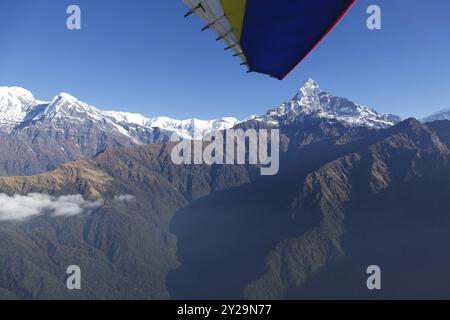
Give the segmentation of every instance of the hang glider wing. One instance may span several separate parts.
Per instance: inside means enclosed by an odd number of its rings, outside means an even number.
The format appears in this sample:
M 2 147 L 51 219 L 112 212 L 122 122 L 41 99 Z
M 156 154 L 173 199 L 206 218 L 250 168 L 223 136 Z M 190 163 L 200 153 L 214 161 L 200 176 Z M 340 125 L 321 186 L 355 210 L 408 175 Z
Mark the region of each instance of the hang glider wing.
M 355 2 L 357 0 L 183 0 L 189 8 L 188 15 L 195 13 L 205 22 L 205 30 L 210 28 L 216 31 L 219 40 L 225 41 L 228 50 L 232 50 L 235 56 L 240 57 L 243 65 L 247 66 L 249 71 L 267 74 L 281 80 L 302 61 L 327 35 L 342 18 Z

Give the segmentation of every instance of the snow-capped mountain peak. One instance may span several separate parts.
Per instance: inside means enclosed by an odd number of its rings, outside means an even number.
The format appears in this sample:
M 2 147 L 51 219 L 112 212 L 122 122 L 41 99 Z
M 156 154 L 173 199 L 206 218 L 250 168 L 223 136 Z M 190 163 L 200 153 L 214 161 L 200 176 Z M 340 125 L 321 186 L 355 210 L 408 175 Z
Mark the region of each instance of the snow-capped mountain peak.
M 374 109 L 361 105 L 355 103 L 347 99 L 334 96 L 329 93 L 320 89 L 319 85 L 313 80 L 309 79 L 303 85 L 291 101 L 282 104 L 276 108 L 270 111 L 261 119 L 275 124 L 279 124 L 288 123 L 294 121 L 301 121 L 306 117 L 314 117 L 337 121 L 349 126 L 365 126 L 377 129 L 389 127 L 401 121 L 399 117 L 390 114 L 386 115 L 377 113 Z
M 5 98 L 12 99 L 18 99 L 22 101 L 22 102 L 33 101 L 35 100 L 33 94 L 29 91 L 23 88 L 19 87 L 0 87 L 0 99 L 7 99 Z
M 431 115 L 422 119 L 422 122 L 431 122 L 441 120 L 450 120 L 450 108 L 445 108 L 447 109 L 444 109 L 434 113 Z
M 75 97 L 65 92 L 61 92 L 53 99 L 56 100 L 63 100 L 67 102 L 79 102 L 79 100 Z
M 315 80 L 311 79 L 305 81 L 302 86 L 294 97 L 293 100 L 300 100 L 305 97 L 312 97 L 317 96 L 320 92 L 320 88 L 318 84 Z
M 53 99 L 48 105 L 40 116 L 35 117 L 37 118 L 42 117 L 57 119 L 66 118 L 72 118 L 72 120 L 78 120 L 83 121 L 88 119 L 98 121 L 105 117 L 102 111 L 86 103 L 80 101 L 75 97 L 67 93 L 61 93 L 56 96 Z
M 8 132 L 12 130 L 12 128 L 23 121 L 29 113 L 33 111 L 38 106 L 45 103 L 34 98 L 33 94 L 29 91 L 20 87 L 0 87 L 0 126 L 3 130 Z

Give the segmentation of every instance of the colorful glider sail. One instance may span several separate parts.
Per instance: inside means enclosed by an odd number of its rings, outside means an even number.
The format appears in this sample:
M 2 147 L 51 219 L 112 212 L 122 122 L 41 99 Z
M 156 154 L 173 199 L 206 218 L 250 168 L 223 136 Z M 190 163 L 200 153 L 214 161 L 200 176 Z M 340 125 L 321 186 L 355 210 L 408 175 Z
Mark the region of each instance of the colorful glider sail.
M 203 30 L 211 28 L 215 30 L 219 36 L 218 40 L 224 40 L 227 44 L 227 49 L 233 50 L 235 56 L 239 56 L 242 60 L 242 64 L 247 66 L 249 71 L 267 74 L 279 79 L 282 79 L 308 55 L 334 27 L 357 0 L 183 0 L 190 9 L 186 16 L 195 13 L 207 24 Z

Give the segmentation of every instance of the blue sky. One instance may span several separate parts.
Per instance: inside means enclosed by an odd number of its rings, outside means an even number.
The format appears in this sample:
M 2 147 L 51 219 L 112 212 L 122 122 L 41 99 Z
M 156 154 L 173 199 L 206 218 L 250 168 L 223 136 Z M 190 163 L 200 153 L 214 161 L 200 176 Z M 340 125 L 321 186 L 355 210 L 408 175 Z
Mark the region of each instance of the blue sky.
M 382 112 L 396 113 L 403 117 L 421 117 L 450 105 L 450 0 L 413 1 L 407 0 L 359 1 L 342 22 L 329 36 L 287 79 L 280 81 L 258 74 L 246 74 L 236 58 L 223 51 L 224 45 L 216 42 L 213 32 L 200 32 L 202 25 L 197 17 L 183 18 L 186 9 L 181 0 L 0 0 L 0 86 L 22 86 L 32 91 L 37 98 L 48 100 L 61 91 L 68 92 L 82 100 L 101 108 L 143 113 L 148 116 L 164 115 L 177 118 L 213 118 L 223 116 L 235 116 L 239 118 L 261 113 L 291 98 L 305 79 L 313 78 L 324 88 L 336 94 L 373 107 Z M 69 31 L 66 27 L 66 7 L 71 4 L 80 5 L 82 12 L 82 31 Z M 381 5 L 383 30 L 371 31 L 366 28 L 366 9 L 371 4 Z

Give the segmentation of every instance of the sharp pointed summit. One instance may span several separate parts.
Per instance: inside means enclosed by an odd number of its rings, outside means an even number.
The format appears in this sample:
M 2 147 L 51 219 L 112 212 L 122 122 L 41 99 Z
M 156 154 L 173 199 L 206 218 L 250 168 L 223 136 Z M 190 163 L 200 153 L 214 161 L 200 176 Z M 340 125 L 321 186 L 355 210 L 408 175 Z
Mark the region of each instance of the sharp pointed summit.
M 75 102 L 80 101 L 75 97 L 73 96 L 68 93 L 64 92 L 60 92 L 54 99 L 55 100 L 63 100 L 73 102 Z
M 293 100 L 300 100 L 304 97 L 311 97 L 309 98 L 316 97 L 317 99 L 319 92 L 320 94 L 320 88 L 317 82 L 314 80 L 310 78 L 310 79 L 304 82 L 297 93 L 294 97 Z
M 291 101 L 282 104 L 276 108 L 268 112 L 267 115 L 261 118 L 272 123 L 283 124 L 289 123 L 293 121 L 303 121 L 308 117 L 325 119 L 331 121 L 337 121 L 348 126 L 364 126 L 376 129 L 380 129 L 389 127 L 401 121 L 401 118 L 390 114 L 379 114 L 372 108 L 358 104 L 344 98 L 334 96 L 328 92 L 321 90 L 317 82 L 312 79 L 305 81 L 305 82 Z
M 319 85 L 314 79 L 310 78 L 304 82 L 301 88 L 302 89 L 313 89 L 313 90 L 321 88 L 319 86 Z

